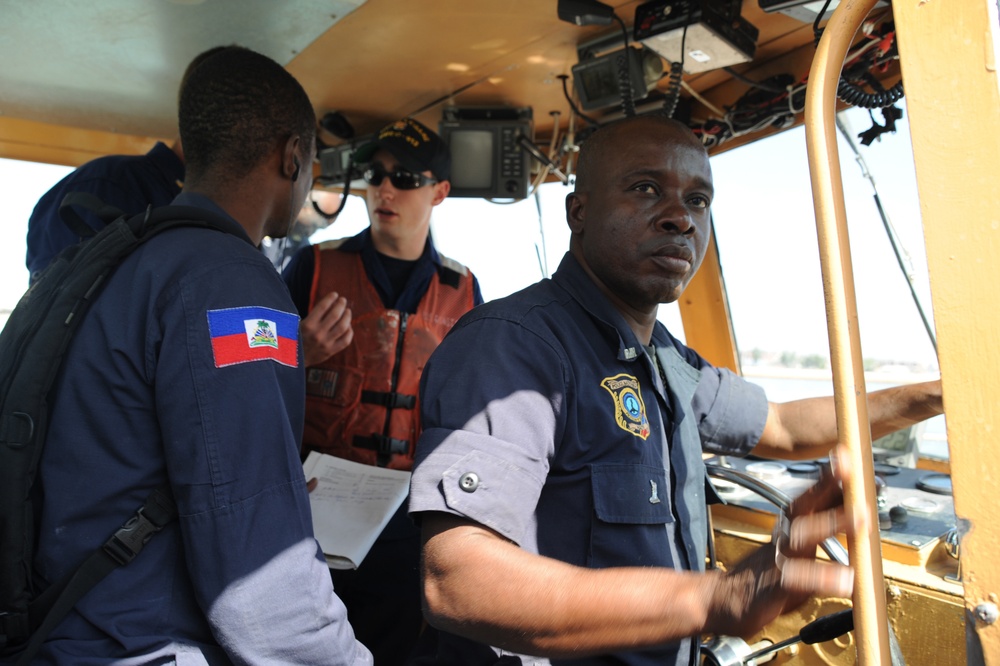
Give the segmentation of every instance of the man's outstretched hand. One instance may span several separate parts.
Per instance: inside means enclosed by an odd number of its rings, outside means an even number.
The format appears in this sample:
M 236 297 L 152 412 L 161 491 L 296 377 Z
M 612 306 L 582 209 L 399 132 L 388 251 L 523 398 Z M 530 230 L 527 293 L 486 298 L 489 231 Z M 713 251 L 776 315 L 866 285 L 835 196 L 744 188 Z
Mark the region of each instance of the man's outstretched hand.
M 816 559 L 816 548 L 827 538 L 841 532 L 852 534 L 864 529 L 866 518 L 863 512 L 857 518 L 849 520 L 844 511 L 841 484 L 851 476 L 850 461 L 844 449 L 838 446 L 830 455 L 831 465 L 817 483 L 793 501 L 786 513 L 787 520 L 779 519 L 772 542 L 760 548 L 720 578 L 714 592 L 707 628 L 710 633 L 745 636 L 754 634 L 779 615 L 792 610 L 811 596 L 851 597 L 853 588 L 853 572 L 849 567 Z

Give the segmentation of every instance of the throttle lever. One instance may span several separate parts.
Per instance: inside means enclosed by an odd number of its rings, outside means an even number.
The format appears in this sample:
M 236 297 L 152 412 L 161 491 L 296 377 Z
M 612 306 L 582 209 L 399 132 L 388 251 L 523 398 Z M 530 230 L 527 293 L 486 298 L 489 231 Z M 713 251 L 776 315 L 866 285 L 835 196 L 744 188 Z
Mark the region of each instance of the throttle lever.
M 831 640 L 853 630 L 854 624 L 853 609 L 849 608 L 838 612 L 821 617 L 803 627 L 797 635 L 790 638 L 757 651 L 745 657 L 742 663 L 747 664 L 756 659 L 799 642 L 811 645 Z

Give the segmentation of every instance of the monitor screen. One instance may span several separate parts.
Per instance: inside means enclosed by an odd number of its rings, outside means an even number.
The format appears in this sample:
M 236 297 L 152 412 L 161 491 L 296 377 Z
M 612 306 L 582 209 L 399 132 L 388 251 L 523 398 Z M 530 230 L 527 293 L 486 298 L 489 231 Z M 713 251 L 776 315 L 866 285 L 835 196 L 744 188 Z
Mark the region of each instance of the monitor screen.
M 495 131 L 490 129 L 455 128 L 450 131 L 447 138 L 452 158 L 451 183 L 454 188 L 463 189 L 489 189 L 493 187 L 493 172 Z

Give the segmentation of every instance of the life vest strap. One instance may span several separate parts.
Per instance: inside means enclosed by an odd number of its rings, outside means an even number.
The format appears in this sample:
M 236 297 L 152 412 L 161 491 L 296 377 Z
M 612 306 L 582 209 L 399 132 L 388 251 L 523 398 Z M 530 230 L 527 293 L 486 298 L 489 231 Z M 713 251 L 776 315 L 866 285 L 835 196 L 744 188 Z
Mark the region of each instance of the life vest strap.
M 404 454 L 408 453 L 409 445 L 408 441 L 393 438 L 378 434 L 373 434 L 369 436 L 355 436 L 352 444 L 356 447 L 373 450 L 382 455 L 400 454 Z
M 387 392 L 363 390 L 361 396 L 362 403 L 379 405 L 391 409 L 413 409 L 416 404 L 416 396 L 392 392 Z

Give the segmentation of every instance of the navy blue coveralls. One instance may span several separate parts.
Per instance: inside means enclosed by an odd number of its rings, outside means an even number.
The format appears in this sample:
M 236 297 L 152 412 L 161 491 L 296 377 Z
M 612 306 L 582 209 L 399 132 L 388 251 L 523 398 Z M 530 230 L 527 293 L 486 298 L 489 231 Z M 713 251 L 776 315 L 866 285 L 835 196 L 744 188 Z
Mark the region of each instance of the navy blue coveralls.
M 423 426 L 411 484 L 410 512 L 441 511 L 463 516 L 500 533 L 527 550 L 583 567 L 654 566 L 703 571 L 707 541 L 706 476 L 701 449 L 733 455 L 746 454 L 758 440 L 766 420 L 767 404 L 763 391 L 727 371 L 714 368 L 657 324 L 651 342 L 666 379 L 665 387 L 647 351 L 572 255 L 567 254 L 553 278 L 477 309 L 462 318 L 438 348 L 424 372 L 421 393 Z M 549 660 L 517 655 L 442 633 L 437 664 L 550 664 Z M 581 659 L 553 660 L 553 664 L 687 665 L 696 658 L 697 640 L 687 639 L 667 647 Z
M 188 226 L 166 231 L 142 245 L 116 270 L 73 338 L 54 389 L 50 425 L 39 470 L 44 496 L 35 571 L 40 583 L 59 580 L 96 549 L 160 486 L 168 481 L 180 514 L 128 565 L 115 570 L 86 595 L 48 637 L 37 663 L 87 665 L 278 663 L 313 664 L 372 664 L 369 652 L 355 641 L 343 606 L 333 592 L 325 561 L 313 536 L 309 501 L 298 453 L 304 414 L 304 373 L 298 341 L 298 319 L 283 282 L 240 226 L 207 198 L 183 192 L 175 203 L 205 208 L 232 230 L 228 233 Z

